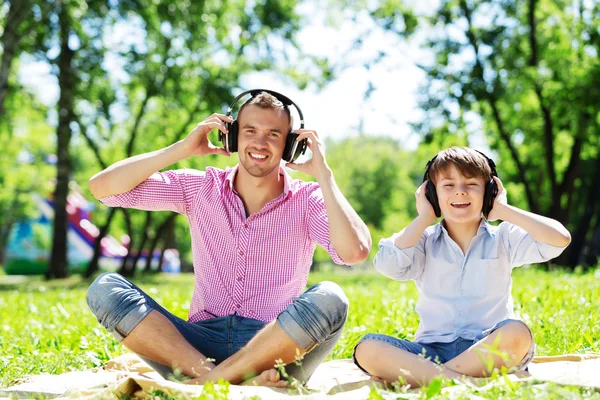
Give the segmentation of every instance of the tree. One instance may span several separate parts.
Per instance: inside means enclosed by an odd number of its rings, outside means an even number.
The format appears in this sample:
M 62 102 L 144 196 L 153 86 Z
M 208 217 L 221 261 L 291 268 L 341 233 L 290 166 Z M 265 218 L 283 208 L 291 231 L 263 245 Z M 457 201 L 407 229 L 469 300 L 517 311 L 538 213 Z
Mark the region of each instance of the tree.
M 589 224 L 581 222 L 584 217 L 591 216 L 594 221 L 600 218 L 597 211 L 585 214 L 597 197 L 591 193 L 597 190 L 592 177 L 582 172 L 582 166 L 587 164 L 596 169 L 600 137 L 598 108 L 600 80 L 599 49 L 600 5 L 596 2 L 531 0 L 526 2 L 447 0 L 429 17 L 422 17 L 419 22 L 430 29 L 426 45 L 433 53 L 433 62 L 420 65 L 427 75 L 420 102 L 426 116 L 418 127 L 425 138 L 439 130 L 440 125 L 448 128 L 444 134 L 462 131 L 477 133 L 471 121 L 481 121 L 490 146 L 497 152 L 500 176 L 508 183 L 510 200 L 521 206 L 556 219 L 566 224 L 574 234 L 571 248 L 579 252 L 584 246 L 581 242 L 590 237 Z M 381 5 L 372 15 L 378 21 L 393 19 L 392 11 Z M 569 256 L 568 250 L 559 262 L 579 263 L 579 254 Z M 517 187 L 509 182 L 520 182 Z
M 131 4 L 127 12 L 122 10 L 111 26 L 126 24 L 137 27 L 135 31 L 144 37 L 143 45 L 131 43 L 104 50 L 123 60 L 123 71 L 129 78 L 115 89 L 115 94 L 108 88 L 86 92 L 85 102 L 103 106 L 82 110 L 76 117 L 79 129 L 101 168 L 125 157 L 163 147 L 183 138 L 203 118 L 213 112 L 222 110 L 229 101 L 241 77 L 247 72 L 265 69 L 277 70 L 290 75 L 301 82 L 307 75 L 293 65 L 294 61 L 285 62 L 283 56 L 295 46 L 294 35 L 299 26 L 299 18 L 294 11 L 294 2 L 287 3 L 262 1 L 249 6 L 244 2 L 206 3 L 177 3 L 141 1 Z M 141 252 L 147 245 L 158 242 L 157 234 L 166 235 L 176 230 L 170 228 L 172 216 L 150 218 L 150 214 L 133 211 L 124 217 L 130 239 L 129 249 L 134 250 L 123 262 L 121 272 L 125 275 L 133 274 Z M 110 210 L 96 243 L 94 256 L 86 274 L 94 274 L 101 249 L 99 244 L 116 214 L 114 210 Z M 111 111 L 115 106 L 132 117 L 131 124 L 117 122 Z M 206 166 L 207 159 L 186 161 L 183 165 L 199 168 Z M 107 71 L 96 70 L 93 75 L 97 78 L 95 85 L 101 86 L 102 77 Z M 234 162 L 210 157 L 210 165 Z M 272 44 L 284 45 L 280 52 L 269 51 Z M 163 243 L 171 242 L 164 237 Z

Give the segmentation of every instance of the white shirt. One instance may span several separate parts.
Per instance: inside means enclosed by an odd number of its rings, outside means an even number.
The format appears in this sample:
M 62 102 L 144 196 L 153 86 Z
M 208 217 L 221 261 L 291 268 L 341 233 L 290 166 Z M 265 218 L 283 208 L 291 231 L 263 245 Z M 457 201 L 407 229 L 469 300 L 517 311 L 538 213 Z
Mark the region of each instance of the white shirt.
M 375 268 L 384 275 L 395 280 L 414 280 L 421 294 L 415 309 L 420 316 L 420 323 L 414 340 L 419 343 L 450 342 L 460 338 L 474 340 L 483 331 L 508 318 L 514 318 L 513 303 L 511 292 L 512 285 L 511 270 L 516 266 L 547 261 L 560 255 L 565 248 L 538 242 L 527 232 L 514 224 L 503 222 L 496 228 L 483 220 L 465 255 L 440 222 L 427 228 L 415 246 L 403 249 L 398 248 L 393 244 L 398 234 L 379 241 L 379 250 L 374 261 Z

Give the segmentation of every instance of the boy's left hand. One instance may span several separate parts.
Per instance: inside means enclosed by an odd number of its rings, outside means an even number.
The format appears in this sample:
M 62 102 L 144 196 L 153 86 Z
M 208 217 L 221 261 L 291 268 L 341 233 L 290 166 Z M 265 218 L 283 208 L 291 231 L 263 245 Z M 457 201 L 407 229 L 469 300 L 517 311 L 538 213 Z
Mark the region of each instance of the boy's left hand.
M 487 220 L 490 221 L 494 221 L 500 219 L 502 219 L 501 215 L 503 210 L 504 210 L 504 206 L 508 205 L 507 200 L 507 193 L 501 181 L 498 177 L 493 176 L 493 178 L 496 183 L 498 187 L 498 193 L 495 199 L 494 198 L 494 203 L 491 211 L 489 212 Z

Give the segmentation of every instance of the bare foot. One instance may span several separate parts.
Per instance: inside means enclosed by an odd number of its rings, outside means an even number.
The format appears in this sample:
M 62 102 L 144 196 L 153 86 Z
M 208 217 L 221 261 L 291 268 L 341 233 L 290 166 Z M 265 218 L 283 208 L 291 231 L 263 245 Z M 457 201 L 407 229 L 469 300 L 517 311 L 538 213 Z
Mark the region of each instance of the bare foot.
M 380 378 L 372 375 L 371 377 L 370 375 L 369 382 L 373 385 L 374 385 L 379 388 L 385 389 L 389 389 L 390 387 L 391 386 L 387 384 L 387 382 Z
M 194 385 L 203 385 L 203 383 L 199 382 L 199 378 L 192 378 L 194 379 L 183 380 L 179 383 Z
M 249 379 L 241 383 L 240 385 L 253 386 L 262 386 L 282 388 L 288 388 L 288 383 L 280 379 L 279 374 L 275 369 L 271 369 L 262 372 L 261 374 L 255 377 Z

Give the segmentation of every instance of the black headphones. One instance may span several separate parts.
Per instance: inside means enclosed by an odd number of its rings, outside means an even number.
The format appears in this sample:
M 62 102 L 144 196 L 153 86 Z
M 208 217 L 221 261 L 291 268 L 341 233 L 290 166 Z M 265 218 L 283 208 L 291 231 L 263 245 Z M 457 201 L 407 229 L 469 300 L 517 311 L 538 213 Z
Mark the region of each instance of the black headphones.
M 427 162 L 423 181 L 428 180 L 425 191 L 426 197 L 433 207 L 436 217 L 441 217 L 441 210 L 439 204 L 435 185 L 429 177 L 429 171 L 431 166 L 437 157 L 437 155 Z M 493 206 L 494 201 L 498 193 L 498 186 L 493 178 L 488 182 L 486 183 L 485 187 L 482 211 L 486 219 Z M 476 151 L 485 157 L 491 169 L 492 175 L 497 177 L 496 165 L 492 159 L 488 157 L 483 153 L 477 150 Z
M 292 105 L 296 108 L 300 118 L 300 129 L 304 129 L 304 118 L 301 109 L 291 100 L 287 97 L 274 91 L 262 89 L 254 89 L 243 92 L 234 99 L 228 109 L 226 115 L 230 116 L 233 108 L 240 99 L 247 94 L 251 94 L 251 98 L 246 101 L 244 105 L 250 101 L 262 92 L 269 93 L 283 103 L 285 108 L 289 110 L 289 106 Z M 297 142 L 298 135 L 292 130 L 287 133 L 286 144 L 282 156 L 282 160 L 289 162 L 293 162 L 302 154 L 306 153 L 307 143 L 306 139 Z M 226 123 L 228 134 L 219 131 L 218 140 L 224 144 L 225 150 L 229 153 L 238 152 L 238 139 L 239 125 L 236 117 L 232 123 Z

